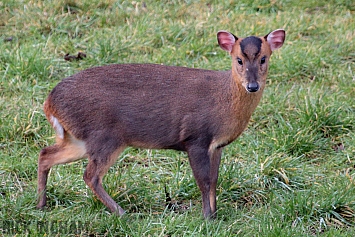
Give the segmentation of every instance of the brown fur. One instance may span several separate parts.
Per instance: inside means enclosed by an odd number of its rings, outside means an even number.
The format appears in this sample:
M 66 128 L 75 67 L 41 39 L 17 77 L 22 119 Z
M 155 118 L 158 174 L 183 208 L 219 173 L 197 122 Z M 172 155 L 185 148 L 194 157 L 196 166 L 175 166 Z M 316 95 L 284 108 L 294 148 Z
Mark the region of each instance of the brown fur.
M 71 162 L 87 156 L 89 160 L 83 179 L 96 196 L 114 213 L 121 215 L 125 212 L 105 191 L 102 186 L 102 179 L 111 165 L 115 162 L 120 153 L 128 146 L 159 149 L 172 149 L 186 151 L 195 177 L 202 194 L 203 212 L 205 217 L 214 217 L 216 213 L 216 188 L 220 161 L 223 147 L 237 138 L 245 129 L 252 114 L 260 100 L 265 86 L 268 64 L 259 65 L 260 58 L 266 55 L 268 60 L 271 54 L 271 49 L 266 37 L 261 37 L 262 42 L 260 52 L 256 53 L 257 47 L 248 46 L 248 53 L 241 52 L 240 43 L 243 39 L 234 38 L 228 35 L 226 44 L 232 57 L 232 71 L 216 71 L 149 64 L 124 64 L 90 68 L 61 81 L 48 96 L 44 106 L 45 115 L 57 132 L 56 144 L 45 148 L 40 153 L 38 163 L 38 193 L 39 197 L 38 208 L 43 208 L 46 203 L 45 189 L 49 170 L 54 165 Z M 260 88 L 257 92 L 250 93 L 246 89 L 251 80 L 257 82 Z M 237 58 L 244 59 L 244 66 L 238 65 Z

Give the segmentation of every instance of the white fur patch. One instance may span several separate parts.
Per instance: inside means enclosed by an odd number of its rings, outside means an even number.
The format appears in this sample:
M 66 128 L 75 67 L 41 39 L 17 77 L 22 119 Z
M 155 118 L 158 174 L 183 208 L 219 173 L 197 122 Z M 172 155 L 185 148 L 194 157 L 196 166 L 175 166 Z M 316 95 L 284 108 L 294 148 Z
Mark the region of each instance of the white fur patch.
M 213 139 L 209 147 L 209 151 L 208 149 L 209 154 L 213 154 L 213 153 L 215 150 L 216 149 L 226 141 L 229 140 L 225 138 L 221 138 L 220 140 Z
M 59 138 L 64 139 L 64 129 L 60 123 L 59 122 L 57 118 L 52 115 L 51 114 L 50 120 L 54 129 L 55 129 L 56 133 Z

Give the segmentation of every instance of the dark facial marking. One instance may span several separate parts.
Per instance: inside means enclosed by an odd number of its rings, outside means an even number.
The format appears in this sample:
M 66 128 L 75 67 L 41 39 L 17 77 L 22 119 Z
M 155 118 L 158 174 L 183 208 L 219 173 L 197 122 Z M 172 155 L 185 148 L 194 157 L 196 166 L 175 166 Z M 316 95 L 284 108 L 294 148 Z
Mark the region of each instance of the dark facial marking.
M 250 57 L 251 56 L 256 57 L 254 56 L 258 55 L 261 49 L 261 46 L 262 42 L 260 38 L 254 36 L 250 36 L 242 40 L 240 44 L 241 50 L 243 54 Z

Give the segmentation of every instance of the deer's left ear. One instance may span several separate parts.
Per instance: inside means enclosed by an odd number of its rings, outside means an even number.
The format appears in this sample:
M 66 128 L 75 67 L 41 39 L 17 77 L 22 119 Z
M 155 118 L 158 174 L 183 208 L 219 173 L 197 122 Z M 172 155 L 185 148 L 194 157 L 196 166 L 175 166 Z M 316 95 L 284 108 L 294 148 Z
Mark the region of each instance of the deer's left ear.
M 281 47 L 282 47 L 283 43 L 284 43 L 286 34 L 284 30 L 282 29 L 278 29 L 271 32 L 265 36 L 264 37 L 266 41 L 267 41 L 270 46 L 271 50 L 273 51 Z

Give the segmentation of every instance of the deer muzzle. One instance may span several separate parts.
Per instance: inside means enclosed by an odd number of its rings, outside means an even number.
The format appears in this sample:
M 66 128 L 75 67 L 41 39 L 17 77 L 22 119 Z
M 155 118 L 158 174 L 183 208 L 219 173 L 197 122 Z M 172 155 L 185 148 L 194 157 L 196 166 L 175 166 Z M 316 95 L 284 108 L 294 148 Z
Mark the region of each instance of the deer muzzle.
M 256 92 L 258 91 L 260 87 L 258 83 L 256 82 L 251 82 L 249 83 L 248 83 L 246 88 L 248 92 Z

